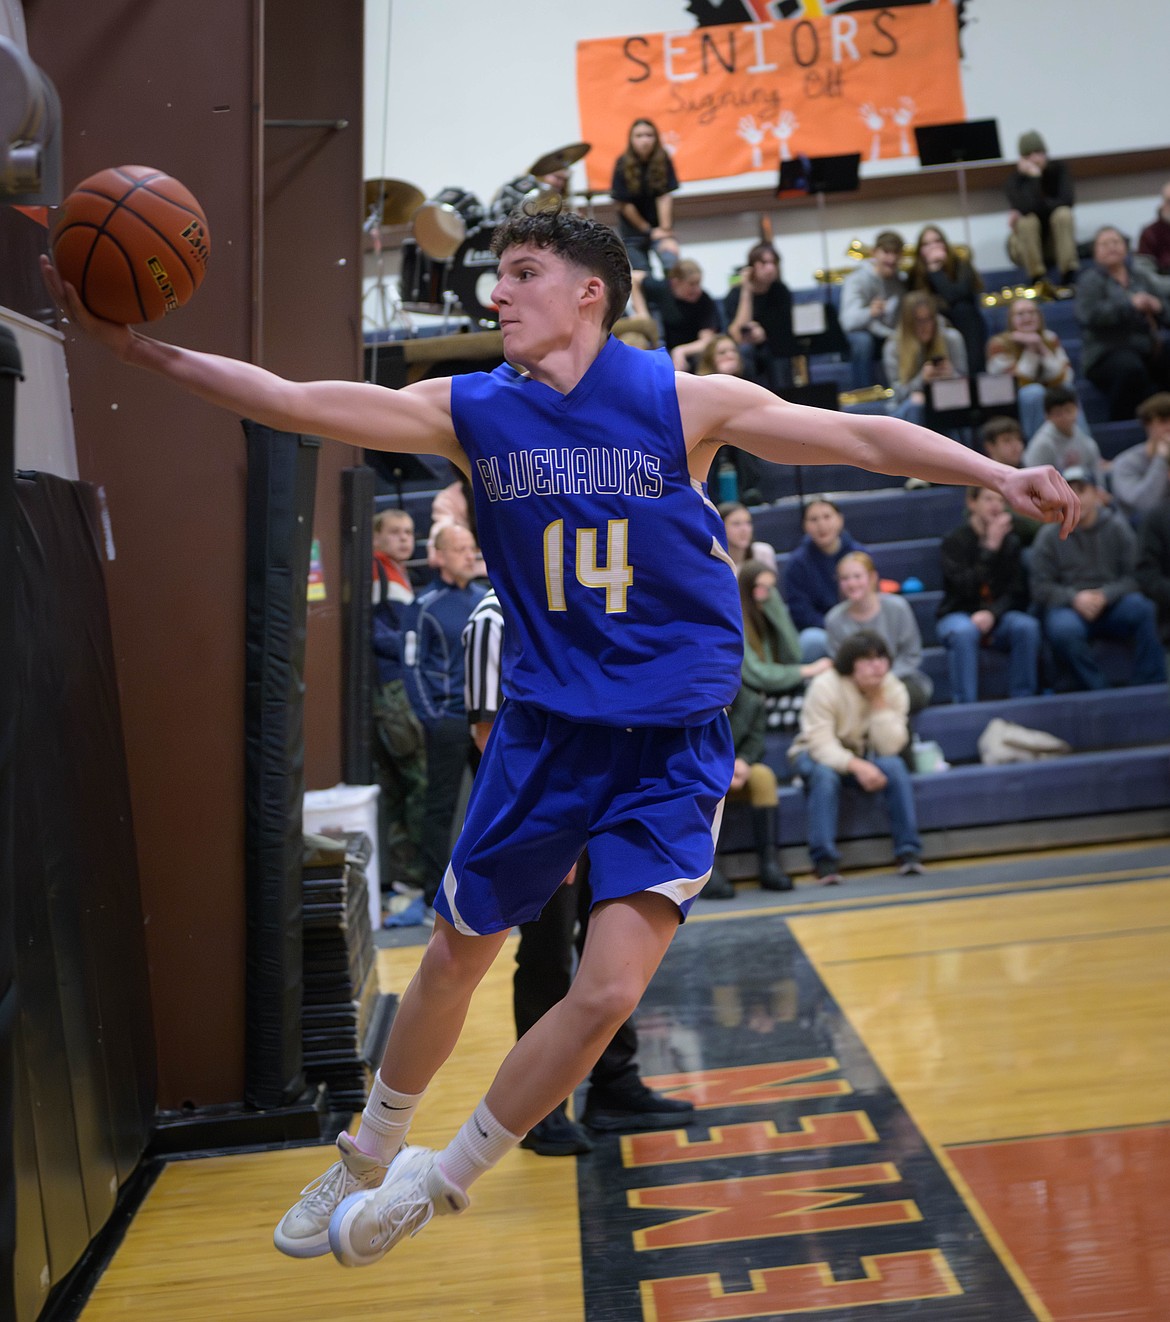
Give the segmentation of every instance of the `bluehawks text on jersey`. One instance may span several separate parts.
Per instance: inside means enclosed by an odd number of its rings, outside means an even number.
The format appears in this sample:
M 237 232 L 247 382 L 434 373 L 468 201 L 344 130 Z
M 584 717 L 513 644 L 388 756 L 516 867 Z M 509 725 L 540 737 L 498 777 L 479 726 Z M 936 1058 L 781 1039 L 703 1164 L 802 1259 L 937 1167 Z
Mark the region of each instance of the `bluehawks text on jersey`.
M 659 457 L 641 450 L 626 448 L 605 449 L 580 447 L 509 450 L 503 455 L 478 460 L 476 465 L 488 499 L 494 503 L 534 496 L 586 494 L 631 496 L 657 499 L 662 495 L 663 487 Z

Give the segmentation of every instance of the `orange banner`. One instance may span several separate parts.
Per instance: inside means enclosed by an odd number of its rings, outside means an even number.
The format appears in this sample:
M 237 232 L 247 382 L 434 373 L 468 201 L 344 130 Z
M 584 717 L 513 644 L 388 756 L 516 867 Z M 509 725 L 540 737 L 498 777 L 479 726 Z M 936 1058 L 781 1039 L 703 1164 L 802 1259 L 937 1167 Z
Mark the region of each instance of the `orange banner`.
M 582 137 L 594 147 L 586 161 L 590 188 L 608 192 L 615 160 L 625 150 L 632 121 L 642 116 L 655 122 L 682 181 L 778 170 L 781 160 L 860 152 L 864 161 L 915 157 L 914 126 L 965 120 L 960 74 L 957 16 L 949 0 L 931 4 L 848 12 L 817 19 L 736 24 L 580 42 L 577 49 L 578 95 Z

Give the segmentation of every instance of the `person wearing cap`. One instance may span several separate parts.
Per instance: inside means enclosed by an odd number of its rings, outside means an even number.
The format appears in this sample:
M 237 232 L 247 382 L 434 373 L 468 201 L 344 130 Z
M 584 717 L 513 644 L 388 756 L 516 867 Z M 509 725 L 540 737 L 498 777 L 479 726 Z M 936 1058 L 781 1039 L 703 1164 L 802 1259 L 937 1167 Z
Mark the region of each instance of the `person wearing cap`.
M 1103 502 L 1091 467 L 1073 466 L 1063 474 L 1081 502 L 1081 522 L 1065 540 L 1050 535 L 1047 527 L 1040 531 L 1032 548 L 1031 585 L 1033 600 L 1044 609 L 1044 630 L 1057 659 L 1069 668 L 1081 689 L 1104 689 L 1110 686 L 1090 646 L 1096 638 L 1107 637 L 1129 644 L 1133 652 L 1132 685 L 1166 682 L 1166 661 L 1159 637 L 1154 603 L 1140 592 L 1136 576 L 1137 536 L 1124 516 Z
M 1072 178 L 1067 164 L 1049 159 L 1046 143 L 1039 132 L 1030 130 L 1020 135 L 1018 167 L 1006 182 L 1005 191 L 1011 208 L 1008 219 L 1010 231 L 1007 247 L 1010 258 L 1026 271 L 1030 282 L 1036 287 L 1045 284 L 1049 262 L 1054 262 L 1064 284 L 1070 284 L 1079 268 L 1073 215 L 1074 193 Z

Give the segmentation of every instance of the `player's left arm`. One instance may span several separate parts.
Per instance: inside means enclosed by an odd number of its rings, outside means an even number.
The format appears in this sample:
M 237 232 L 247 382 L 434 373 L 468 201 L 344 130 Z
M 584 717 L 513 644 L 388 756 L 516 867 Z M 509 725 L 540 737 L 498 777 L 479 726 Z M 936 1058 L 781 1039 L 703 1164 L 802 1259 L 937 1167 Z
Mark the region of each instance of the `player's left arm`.
M 729 375 L 692 376 L 676 375 L 678 401 L 694 476 L 703 479 L 719 444 L 732 444 L 770 462 L 798 465 L 846 464 L 883 474 L 919 477 L 931 483 L 975 485 L 998 491 L 1010 506 L 1029 517 L 1060 524 L 1062 538 L 1076 526 L 1080 512 L 1079 500 L 1060 474 L 1050 466 L 1014 470 L 930 430 L 893 417 L 841 413 L 787 403 L 761 387 Z

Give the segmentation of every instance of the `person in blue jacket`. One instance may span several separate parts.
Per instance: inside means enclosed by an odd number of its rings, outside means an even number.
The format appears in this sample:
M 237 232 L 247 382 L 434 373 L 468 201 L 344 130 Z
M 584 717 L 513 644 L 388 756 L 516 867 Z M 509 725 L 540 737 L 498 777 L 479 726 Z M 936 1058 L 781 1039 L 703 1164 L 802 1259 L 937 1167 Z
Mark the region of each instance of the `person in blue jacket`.
M 793 622 L 799 632 L 802 662 L 807 663 L 830 655 L 824 617 L 840 600 L 836 566 L 846 554 L 867 549 L 846 530 L 843 516 L 838 506 L 827 497 L 815 497 L 804 507 L 802 519 L 804 537 L 789 557 L 784 574 L 784 597 Z

